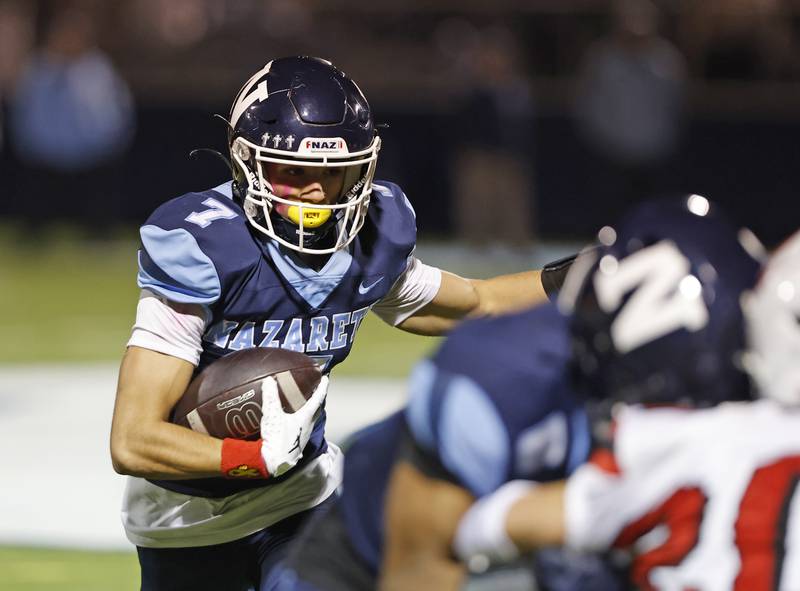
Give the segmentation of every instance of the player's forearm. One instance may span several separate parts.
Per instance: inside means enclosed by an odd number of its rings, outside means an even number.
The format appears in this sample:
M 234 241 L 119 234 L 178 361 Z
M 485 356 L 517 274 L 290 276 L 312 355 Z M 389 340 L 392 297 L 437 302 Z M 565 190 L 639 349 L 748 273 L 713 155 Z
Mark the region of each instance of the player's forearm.
M 410 589 L 417 591 L 456 591 L 462 587 L 467 575 L 466 568 L 461 564 L 447 559 L 433 559 L 429 557 L 411 562 L 402 567 L 382 572 L 377 586 L 380 591 L 406 591 Z
M 500 276 L 486 280 L 467 279 L 447 272 L 442 272 L 441 283 L 438 293 L 430 303 L 397 326 L 403 330 L 417 334 L 432 336 L 444 335 L 466 317 L 500 314 L 520 310 L 545 300 L 546 296 L 539 277 L 539 271 L 528 271 L 511 275 Z
M 476 292 L 478 301 L 476 306 L 470 315 L 494 315 L 518 311 L 542 302 L 546 300 L 547 296 L 541 282 L 540 271 L 535 270 L 499 276 L 484 280 L 469 280 Z
M 481 555 L 493 561 L 506 562 L 524 553 L 546 546 L 561 545 L 564 538 L 564 506 L 563 495 L 564 487 L 562 483 L 540 484 L 526 480 L 514 480 L 506 483 L 492 493 L 479 499 L 462 517 L 453 540 L 453 551 L 462 561 L 467 562 L 476 556 Z
M 221 440 L 167 422 L 171 409 L 189 384 L 194 368 L 188 361 L 138 347 L 128 347 L 121 365 L 111 435 L 111 451 L 113 467 L 119 473 L 152 478 L 192 478 L 221 475 Z
M 164 422 L 152 422 L 132 426 L 112 435 L 111 454 L 114 467 L 118 473 L 149 478 L 172 479 L 196 478 L 221 475 L 222 440 L 210 437 L 179 426 Z
M 397 327 L 406 332 L 423 336 L 443 336 L 456 326 L 464 317 L 463 313 L 454 314 L 449 310 L 432 306 L 428 306 L 420 312 L 398 324 Z
M 564 545 L 566 535 L 564 497 L 565 483 L 561 481 L 539 485 L 513 504 L 507 514 L 505 519 L 506 531 L 510 539 L 521 552 L 525 552 L 548 546 Z

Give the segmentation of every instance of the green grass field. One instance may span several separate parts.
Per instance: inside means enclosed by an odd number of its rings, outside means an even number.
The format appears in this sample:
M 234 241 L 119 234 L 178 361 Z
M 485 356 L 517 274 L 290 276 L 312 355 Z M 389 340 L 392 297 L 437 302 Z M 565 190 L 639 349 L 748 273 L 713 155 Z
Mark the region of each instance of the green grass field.
M 0 590 L 5 591 L 133 591 L 139 588 L 138 563 L 134 552 L 85 552 L 64 550 L 0 547 Z

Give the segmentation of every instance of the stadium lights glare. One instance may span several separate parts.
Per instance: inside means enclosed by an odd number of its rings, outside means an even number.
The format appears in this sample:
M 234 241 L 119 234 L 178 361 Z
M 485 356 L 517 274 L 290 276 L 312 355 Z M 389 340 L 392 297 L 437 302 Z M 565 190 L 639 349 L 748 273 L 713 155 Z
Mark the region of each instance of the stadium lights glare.
M 687 275 L 679 282 L 679 292 L 687 299 L 694 299 L 700 296 L 702 289 L 700 281 L 693 275 Z
M 703 217 L 708 214 L 710 207 L 709 200 L 700 195 L 693 194 L 688 197 L 687 206 L 692 213 L 698 216 Z

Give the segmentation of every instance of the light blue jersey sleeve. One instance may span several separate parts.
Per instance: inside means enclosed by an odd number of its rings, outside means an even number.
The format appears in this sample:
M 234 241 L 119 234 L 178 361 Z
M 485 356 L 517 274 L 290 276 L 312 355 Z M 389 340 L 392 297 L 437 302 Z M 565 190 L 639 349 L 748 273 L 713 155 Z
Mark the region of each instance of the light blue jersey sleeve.
M 155 210 L 140 230 L 142 248 L 139 252 L 138 284 L 173 301 L 209 305 L 217 301 L 226 283 L 231 281 L 233 274 L 247 269 L 252 258 L 257 256 L 241 208 L 232 201 L 230 182 L 210 190 L 198 193 L 189 193 L 166 202 Z
M 415 441 L 422 449 L 436 457 L 445 468 L 466 488 L 476 496 L 482 496 L 494 490 L 508 479 L 511 459 L 511 446 L 509 433 L 499 413 L 488 394 L 475 382 L 467 376 L 449 373 L 440 369 L 431 361 L 420 362 L 413 373 L 410 382 L 411 393 L 406 412 L 406 418 Z
M 138 284 L 141 288 L 151 290 L 171 300 L 184 303 L 211 304 L 219 298 L 221 291 L 220 280 L 214 263 L 201 249 L 195 237 L 185 227 L 166 230 L 154 225 L 144 225 L 140 231 L 142 247 L 139 253 L 139 269 L 137 279 Z

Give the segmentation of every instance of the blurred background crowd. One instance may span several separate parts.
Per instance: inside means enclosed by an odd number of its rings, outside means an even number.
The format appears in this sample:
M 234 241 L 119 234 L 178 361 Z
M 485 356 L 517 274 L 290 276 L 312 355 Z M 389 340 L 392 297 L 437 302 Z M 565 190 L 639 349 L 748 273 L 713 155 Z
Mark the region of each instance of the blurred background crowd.
M 2 106 L 0 170 L 0 220 L 12 220 L 30 240 L 51 221 L 70 220 L 82 225 L 88 237 L 102 239 L 119 227 L 138 225 L 155 205 L 182 192 L 206 189 L 227 177 L 224 163 L 203 151 L 190 159 L 193 148 L 226 149 L 226 124 L 212 114 L 226 115 L 235 92 L 249 75 L 271 58 L 294 54 L 325 56 L 358 81 L 382 124 L 384 143 L 377 176 L 400 182 L 417 210 L 422 235 L 457 237 L 474 244 L 525 245 L 538 238 L 584 238 L 643 194 L 682 190 L 707 193 L 772 244 L 796 228 L 800 111 L 800 0 L 409 0 L 369 3 L 347 0 L 0 0 L 0 99 Z

